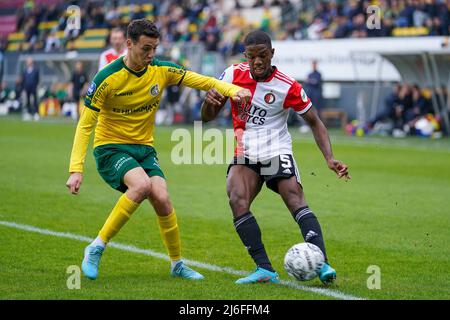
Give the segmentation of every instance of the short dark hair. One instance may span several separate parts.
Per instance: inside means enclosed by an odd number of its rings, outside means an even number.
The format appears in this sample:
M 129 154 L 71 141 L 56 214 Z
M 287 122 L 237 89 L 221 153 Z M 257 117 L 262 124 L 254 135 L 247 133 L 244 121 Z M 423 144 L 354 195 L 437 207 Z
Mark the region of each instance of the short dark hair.
M 265 32 L 261 30 L 255 30 L 248 33 L 244 40 L 244 45 L 246 46 L 263 44 L 267 46 L 270 49 L 272 49 L 272 42 L 270 36 Z
M 134 43 L 138 42 L 141 35 L 143 35 L 152 38 L 159 38 L 160 34 L 156 26 L 153 22 L 149 20 L 144 18 L 145 19 L 137 19 L 130 22 L 127 28 L 127 38 L 130 38 Z

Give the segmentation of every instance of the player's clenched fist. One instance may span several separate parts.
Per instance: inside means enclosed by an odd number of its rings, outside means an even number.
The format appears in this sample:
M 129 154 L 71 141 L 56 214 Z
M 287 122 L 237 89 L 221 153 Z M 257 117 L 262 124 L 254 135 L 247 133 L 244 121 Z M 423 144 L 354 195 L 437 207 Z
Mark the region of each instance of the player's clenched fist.
M 232 100 L 238 103 L 242 103 L 247 102 L 251 99 L 252 95 L 249 89 L 242 89 L 236 93 L 233 97 L 231 97 Z

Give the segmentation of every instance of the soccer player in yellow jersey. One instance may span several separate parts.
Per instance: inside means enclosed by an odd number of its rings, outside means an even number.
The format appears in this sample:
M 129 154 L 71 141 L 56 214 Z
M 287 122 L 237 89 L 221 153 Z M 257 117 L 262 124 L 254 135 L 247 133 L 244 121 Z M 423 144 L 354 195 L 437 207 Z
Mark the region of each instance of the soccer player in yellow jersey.
M 153 146 L 153 131 L 156 114 L 164 88 L 169 85 L 184 85 L 197 89 L 206 91 L 214 88 L 222 94 L 238 102 L 248 101 L 251 95 L 249 90 L 189 71 L 173 63 L 158 61 L 154 57 L 160 34 L 153 22 L 145 19 L 131 21 L 127 29 L 127 55 L 112 62 L 96 74 L 88 90 L 82 114 L 76 130 L 70 161 L 70 175 L 66 184 L 72 194 L 78 194 L 83 178 L 83 167 L 91 133 L 95 126 L 94 153 L 98 170 L 103 179 L 112 187 L 123 193 L 94 241 L 86 247 L 82 267 L 84 274 L 91 279 L 97 279 L 100 259 L 107 244 L 111 239 L 125 224 L 143 200 L 148 199 L 156 212 L 161 235 L 172 263 L 171 270 L 172 276 L 195 280 L 204 278 L 201 274 L 186 266 L 181 258 L 180 236 L 175 211 L 170 200 L 164 175 L 159 165 L 156 152 Z

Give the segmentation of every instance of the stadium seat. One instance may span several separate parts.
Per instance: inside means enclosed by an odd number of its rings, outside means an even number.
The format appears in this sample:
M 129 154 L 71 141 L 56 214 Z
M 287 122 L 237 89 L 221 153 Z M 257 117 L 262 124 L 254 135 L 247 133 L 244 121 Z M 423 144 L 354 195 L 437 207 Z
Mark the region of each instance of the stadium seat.
M 154 6 L 151 4 L 143 4 L 141 7 L 142 12 L 146 15 L 146 18 L 150 20 L 154 20 L 154 14 L 153 9 L 154 11 Z
M 109 30 L 105 28 L 101 28 L 97 29 L 89 29 L 85 31 L 81 37 L 74 41 L 74 49 L 84 50 L 95 49 L 101 49 L 105 47 L 108 34 L 109 34 Z
M 58 25 L 58 21 L 46 21 L 44 22 L 40 22 L 38 26 L 39 32 L 43 32 L 52 30 L 54 28 Z
M 74 48 L 83 50 L 84 49 L 100 49 L 104 48 L 106 44 L 106 40 L 105 39 L 101 40 L 88 40 L 81 38 L 74 41 Z
M 336 120 L 340 121 L 340 125 L 344 130 L 346 126 L 348 121 L 347 113 L 341 109 L 337 108 L 324 108 L 320 113 L 321 118 L 324 123 L 327 127 L 331 125 L 331 121 L 335 121 Z
M 24 33 L 22 32 L 13 32 L 8 35 L 8 41 L 10 42 L 14 42 L 23 41 L 24 39 Z
M 102 29 L 90 29 L 85 31 L 83 35 L 84 38 L 86 39 L 93 40 L 100 39 L 104 39 L 108 36 L 109 32 L 109 29 L 105 28 L 100 28 Z
M 409 27 L 405 28 L 394 28 L 392 32 L 392 35 L 396 37 L 404 37 L 421 36 L 425 36 L 429 34 L 429 32 L 428 28 L 424 27 Z
M 131 18 L 131 14 L 132 14 L 130 10 L 130 6 L 120 6 L 119 5 L 118 10 L 120 14 L 120 20 L 122 24 L 126 24 L 130 22 Z
M 8 44 L 7 51 L 18 51 L 20 47 L 24 40 L 24 33 L 22 32 L 13 32 L 8 35 Z

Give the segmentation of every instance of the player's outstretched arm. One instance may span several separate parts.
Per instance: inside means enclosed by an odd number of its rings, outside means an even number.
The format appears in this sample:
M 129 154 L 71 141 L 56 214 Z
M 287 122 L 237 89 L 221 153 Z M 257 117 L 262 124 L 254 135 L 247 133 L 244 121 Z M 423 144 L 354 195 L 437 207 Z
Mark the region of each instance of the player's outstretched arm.
M 245 103 L 251 99 L 252 95 L 250 90 L 242 88 L 233 84 L 210 77 L 206 76 L 191 71 L 187 71 L 182 79 L 181 84 L 198 90 L 208 91 L 214 89 L 218 92 L 224 96 L 229 97 L 237 103 Z
M 352 179 L 349 174 L 347 165 L 341 161 L 334 159 L 332 151 L 331 143 L 329 137 L 328 132 L 325 126 L 318 116 L 316 111 L 314 108 L 310 108 L 307 112 L 302 115 L 303 118 L 308 124 L 311 128 L 316 142 L 319 148 L 323 154 L 329 168 L 337 174 L 339 178 L 343 178 L 346 180 Z
M 201 117 L 202 121 L 207 122 L 215 119 L 227 100 L 227 98 L 218 92 L 214 89 L 211 89 L 206 95 L 203 103 L 201 107 Z
M 78 123 L 71 154 L 69 171 L 70 175 L 66 183 L 66 185 L 72 194 L 78 194 L 83 178 L 83 170 L 85 158 L 91 134 L 97 122 L 98 112 L 85 107 Z

